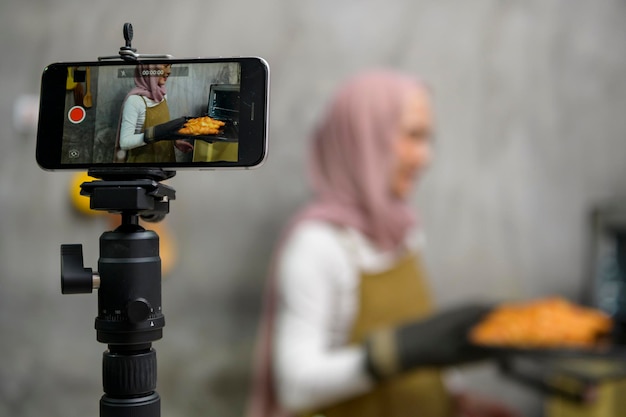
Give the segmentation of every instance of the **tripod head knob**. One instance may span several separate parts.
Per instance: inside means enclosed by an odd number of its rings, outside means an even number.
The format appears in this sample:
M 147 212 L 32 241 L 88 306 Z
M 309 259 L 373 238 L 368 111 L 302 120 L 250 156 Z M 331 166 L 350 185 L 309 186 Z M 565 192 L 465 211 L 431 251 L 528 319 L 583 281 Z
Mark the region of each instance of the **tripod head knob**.
M 148 319 L 152 311 L 150 304 L 145 298 L 139 298 L 129 302 L 126 307 L 126 312 L 129 320 L 133 323 L 139 323 L 144 321 Z
M 63 294 L 70 294 L 91 293 L 93 289 L 99 288 L 99 275 L 93 272 L 91 268 L 84 268 L 83 261 L 82 245 L 78 244 L 65 244 L 61 246 L 61 285 Z

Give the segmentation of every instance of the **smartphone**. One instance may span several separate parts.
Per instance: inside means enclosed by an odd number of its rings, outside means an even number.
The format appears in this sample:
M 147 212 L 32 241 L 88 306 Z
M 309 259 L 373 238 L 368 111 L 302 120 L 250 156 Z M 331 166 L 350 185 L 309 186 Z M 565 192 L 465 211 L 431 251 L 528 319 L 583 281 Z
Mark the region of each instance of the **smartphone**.
M 267 153 L 269 89 L 269 67 L 266 61 L 257 57 L 237 57 L 233 58 L 154 59 L 137 62 L 109 61 L 54 63 L 45 68 L 42 75 L 36 153 L 37 163 L 45 170 L 82 170 L 92 168 L 150 167 L 154 168 L 183 169 L 250 168 L 258 166 L 264 161 Z

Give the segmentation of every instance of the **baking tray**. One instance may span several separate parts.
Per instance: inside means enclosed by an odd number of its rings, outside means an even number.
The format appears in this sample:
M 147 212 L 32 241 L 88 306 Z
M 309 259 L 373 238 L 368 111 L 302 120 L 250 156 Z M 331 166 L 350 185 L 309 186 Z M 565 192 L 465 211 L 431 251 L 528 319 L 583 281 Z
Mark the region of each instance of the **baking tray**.
M 223 133 L 219 133 L 215 135 L 186 135 L 176 134 L 175 137 L 182 139 L 202 140 L 208 143 L 223 142 L 230 143 L 234 143 L 238 142 L 238 138 L 226 137 Z
M 592 346 L 586 347 L 518 347 L 487 345 L 483 345 L 470 343 L 473 348 L 480 349 L 496 357 L 519 356 L 541 358 L 585 358 L 589 359 L 600 358 L 620 358 L 626 361 L 626 345 L 617 345 L 606 342 L 602 342 Z
M 541 363 L 552 372 L 558 371 L 579 376 L 584 378 L 597 380 L 608 379 L 626 376 L 626 346 L 618 345 L 600 345 L 589 347 L 535 348 L 500 347 L 473 345 L 485 351 L 495 359 L 501 362 L 508 362 L 516 360 L 528 360 Z
M 183 139 L 201 140 L 209 143 L 220 142 L 234 143 L 238 142 L 238 129 L 232 121 L 226 120 L 220 120 L 227 124 L 216 134 L 212 135 L 185 135 L 178 133 L 174 135 L 176 138 Z

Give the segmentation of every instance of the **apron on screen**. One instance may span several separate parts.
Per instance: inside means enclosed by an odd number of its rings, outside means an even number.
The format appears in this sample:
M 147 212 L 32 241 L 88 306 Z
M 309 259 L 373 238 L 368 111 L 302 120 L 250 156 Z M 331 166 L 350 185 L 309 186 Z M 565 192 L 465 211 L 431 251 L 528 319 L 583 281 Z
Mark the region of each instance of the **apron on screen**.
M 173 142 L 169 140 L 164 140 L 129 150 L 128 155 L 127 162 L 141 163 L 143 162 L 147 163 L 176 162 Z M 151 107 L 146 106 L 146 112 L 143 132 L 148 128 L 170 121 L 169 109 L 166 100 L 164 100 L 155 106 Z
M 415 255 L 408 255 L 389 270 L 374 274 L 363 273 L 360 278 L 359 310 L 349 338 L 350 343 L 363 343 L 368 334 L 377 329 L 424 317 L 432 312 L 433 306 L 422 267 Z M 421 369 L 402 374 L 379 384 L 370 392 L 328 408 L 307 414 L 307 417 L 317 416 L 334 417 L 450 417 L 452 413 L 452 403 L 451 398 L 444 386 L 439 369 L 433 368 L 419 368 Z

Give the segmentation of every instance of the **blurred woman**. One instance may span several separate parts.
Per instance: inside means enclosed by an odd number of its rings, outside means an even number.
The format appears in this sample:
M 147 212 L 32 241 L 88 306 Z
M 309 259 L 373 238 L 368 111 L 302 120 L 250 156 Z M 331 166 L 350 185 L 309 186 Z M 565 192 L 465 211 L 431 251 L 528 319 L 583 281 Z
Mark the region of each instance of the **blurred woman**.
M 433 118 L 428 90 L 417 79 L 395 72 L 379 70 L 361 74 L 350 80 L 339 89 L 314 134 L 310 156 L 310 171 L 315 197 L 290 223 L 278 249 L 267 291 L 257 353 L 252 399 L 248 412 L 249 417 L 290 416 L 361 417 L 445 417 L 458 416 L 479 417 L 514 416 L 506 408 L 487 400 L 459 392 L 451 392 L 442 379 L 442 367 L 484 358 L 483 352 L 467 343 L 466 333 L 488 310 L 481 306 L 464 306 L 436 313 L 419 257 L 421 237 L 409 200 L 413 187 L 430 163 Z
M 174 147 L 185 153 L 193 151 L 193 145 L 181 139 L 176 139 L 175 133 L 183 126 L 185 119 L 181 118 L 171 120 L 167 102 L 166 83 L 171 73 L 171 64 L 139 64 L 135 69 L 135 86 L 128 94 L 124 100 L 119 130 L 118 146 L 116 150 L 116 157 L 118 161 L 159 163 L 164 162 L 176 162 Z

